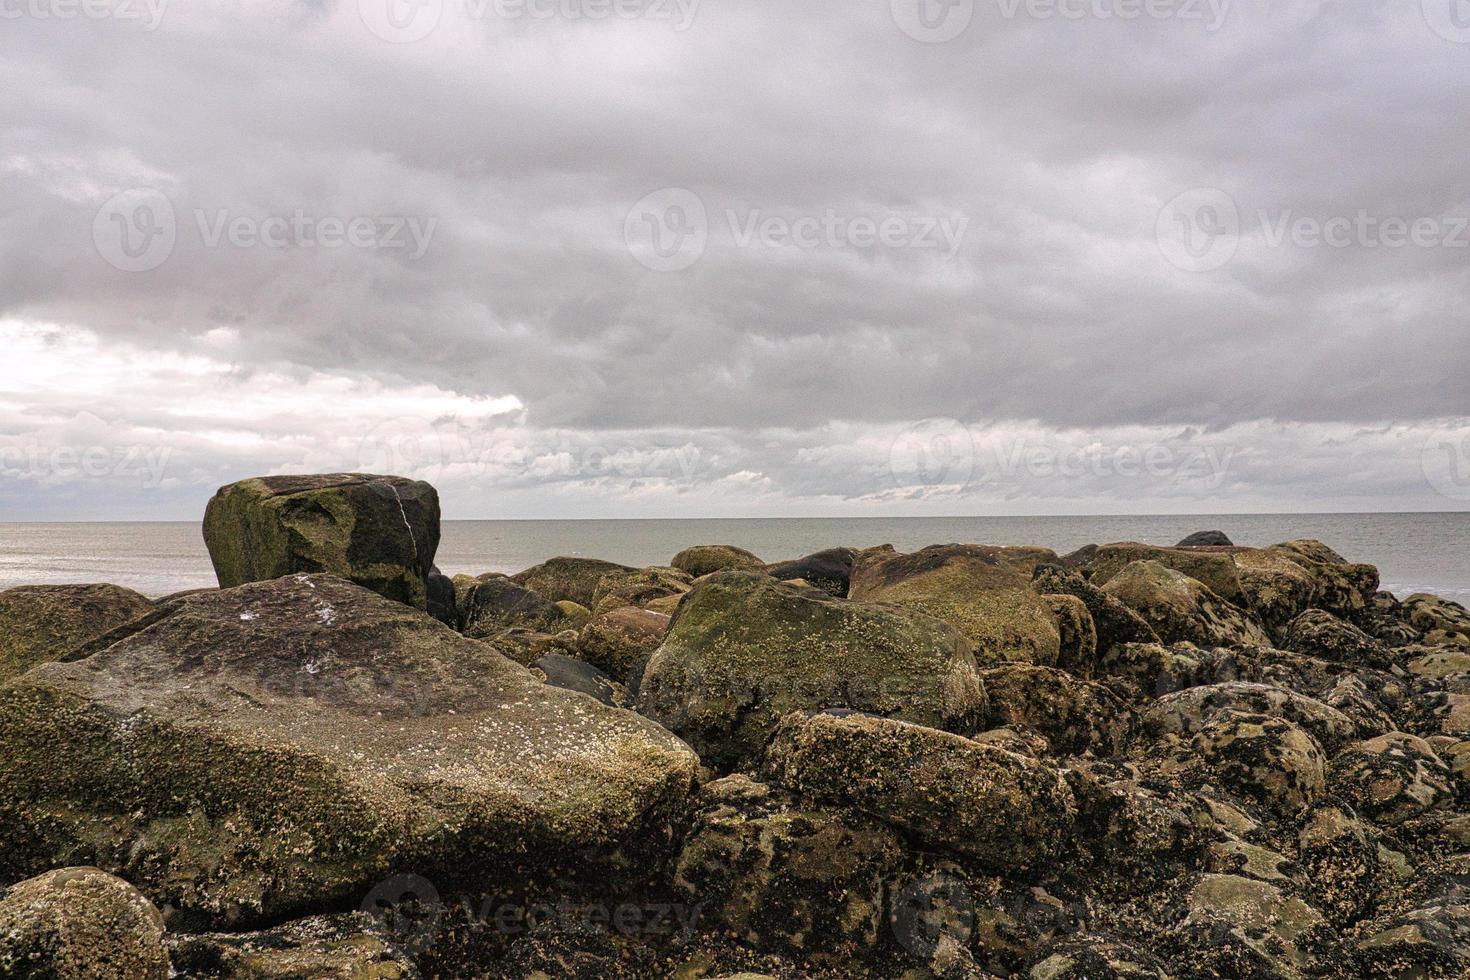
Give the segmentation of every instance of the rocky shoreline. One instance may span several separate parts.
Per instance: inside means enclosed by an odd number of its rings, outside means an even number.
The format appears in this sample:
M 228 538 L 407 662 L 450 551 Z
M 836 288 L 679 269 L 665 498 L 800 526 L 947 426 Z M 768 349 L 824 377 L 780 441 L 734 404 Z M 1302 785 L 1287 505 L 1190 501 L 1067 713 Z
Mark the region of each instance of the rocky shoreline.
M 1443 598 L 1382 593 L 1376 571 L 1311 540 L 1247 549 L 1209 531 L 1173 545 L 1105 543 L 1062 556 L 1043 548 L 942 544 L 911 553 L 839 547 L 775 565 L 731 545 L 695 546 L 650 569 L 561 557 L 516 574 L 444 577 L 435 567 L 440 503 L 432 486 L 405 478 L 334 474 L 241 481 L 212 498 L 202 527 L 221 586 L 152 600 L 113 585 L 32 586 L 0 591 L 0 976 L 69 978 L 754 977 L 1034 978 L 1459 977 L 1470 975 L 1470 611 Z

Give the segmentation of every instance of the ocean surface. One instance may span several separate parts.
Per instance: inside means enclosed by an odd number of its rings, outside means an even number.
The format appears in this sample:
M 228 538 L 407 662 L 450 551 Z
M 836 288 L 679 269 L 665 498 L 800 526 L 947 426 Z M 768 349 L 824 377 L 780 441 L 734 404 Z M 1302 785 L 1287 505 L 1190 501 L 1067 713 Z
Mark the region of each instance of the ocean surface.
M 445 521 L 436 564 L 447 573 L 515 572 L 557 555 L 597 557 L 637 566 L 665 564 L 684 547 L 704 543 L 727 543 L 747 548 L 770 562 L 840 545 L 859 547 L 888 543 L 906 551 L 937 543 L 1025 544 L 1047 546 L 1062 554 L 1088 543 L 1131 541 L 1171 545 L 1193 530 L 1221 529 L 1240 545 L 1266 545 L 1296 538 L 1319 538 L 1350 560 L 1378 565 L 1385 588 L 1401 596 L 1422 590 L 1470 603 L 1470 512 L 1455 513 L 1186 516 L 1020 517 L 524 521 Z M 197 521 L 173 523 L 0 523 L 0 588 L 39 583 L 112 582 L 155 596 L 216 583 Z

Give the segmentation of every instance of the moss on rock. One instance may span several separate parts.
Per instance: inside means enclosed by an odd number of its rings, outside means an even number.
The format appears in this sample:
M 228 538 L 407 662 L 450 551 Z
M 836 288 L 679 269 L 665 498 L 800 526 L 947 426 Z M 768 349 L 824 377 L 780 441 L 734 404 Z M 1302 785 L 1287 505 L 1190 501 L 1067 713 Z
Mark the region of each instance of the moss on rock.
M 54 870 L 0 890 L 0 975 L 18 980 L 166 980 L 170 975 L 170 960 L 165 944 L 162 915 L 137 889 L 120 879 L 91 867 L 71 867 Z
M 63 659 L 86 642 L 148 614 L 154 609 L 154 603 L 138 592 L 110 584 L 24 586 L 0 591 L 0 682 L 16 676 L 40 664 Z

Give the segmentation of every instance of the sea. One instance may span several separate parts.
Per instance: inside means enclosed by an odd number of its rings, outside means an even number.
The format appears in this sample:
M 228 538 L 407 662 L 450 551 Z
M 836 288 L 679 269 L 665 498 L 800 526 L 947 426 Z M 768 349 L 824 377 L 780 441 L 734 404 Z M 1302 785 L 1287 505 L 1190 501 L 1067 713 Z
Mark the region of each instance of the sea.
M 557 555 L 595 557 L 635 566 L 666 564 L 679 551 L 694 544 L 721 543 L 743 547 L 772 562 L 836 546 L 864 547 L 888 543 L 905 552 L 938 543 L 1047 546 L 1063 554 L 1086 544 L 1131 541 L 1171 545 L 1195 530 L 1222 529 L 1236 544 L 1260 546 L 1298 538 L 1319 538 L 1349 560 L 1377 565 L 1384 588 L 1400 596 L 1427 591 L 1470 605 L 1470 512 L 1425 513 L 1137 516 L 712 519 L 684 520 L 444 521 L 436 562 L 445 573 L 515 572 Z M 121 522 L 113 523 L 0 523 L 0 590 L 22 584 L 111 582 L 154 596 L 216 584 L 198 522 Z

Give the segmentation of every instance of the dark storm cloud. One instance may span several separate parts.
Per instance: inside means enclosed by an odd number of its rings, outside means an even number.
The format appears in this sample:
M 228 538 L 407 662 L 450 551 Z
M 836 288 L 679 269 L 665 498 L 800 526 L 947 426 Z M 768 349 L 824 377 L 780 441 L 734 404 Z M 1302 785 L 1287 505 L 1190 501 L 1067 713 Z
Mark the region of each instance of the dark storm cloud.
M 389 390 L 431 386 L 449 403 L 514 396 L 535 442 L 599 441 L 599 431 L 652 451 L 683 443 L 720 446 L 710 481 L 749 472 L 798 497 L 888 493 L 861 475 L 888 455 L 881 446 L 848 467 L 851 445 L 883 442 L 921 418 L 1040 432 L 1166 430 L 1300 424 L 1357 433 L 1396 423 L 1421 428 L 1470 414 L 1465 299 L 1470 288 L 1469 182 L 1462 159 L 1470 128 L 1470 46 L 1435 0 L 1402 4 L 965 0 L 762 3 L 589 0 L 428 0 L 434 29 L 396 44 L 386 0 L 257 5 L 118 0 L 97 16 L 56 17 L 68 0 L 1 0 L 0 319 L 86 330 L 102 351 L 203 357 L 241 377 L 328 377 Z M 93 233 L 117 234 L 108 201 L 138 187 L 164 195 L 175 235 L 166 259 L 126 272 Z M 660 264 L 640 235 L 680 232 L 690 194 L 704 213 L 699 244 Z M 142 420 L 173 396 L 126 388 L 107 395 L 116 423 Z M 912 14 L 922 2 L 933 15 L 974 12 L 964 32 L 943 43 Z M 195 433 L 203 483 L 237 456 Z M 1320 472 L 1292 490 L 1258 471 L 1252 484 L 1285 499 L 1309 499 Z M 1393 223 L 1431 222 L 1417 242 L 1394 244 Z M 1260 437 L 1278 457 L 1291 457 L 1291 436 Z M 1342 246 L 1321 238 L 1351 222 Z M 1079 496 L 1118 492 L 1105 479 Z M 301 448 L 299 463 L 333 454 Z

